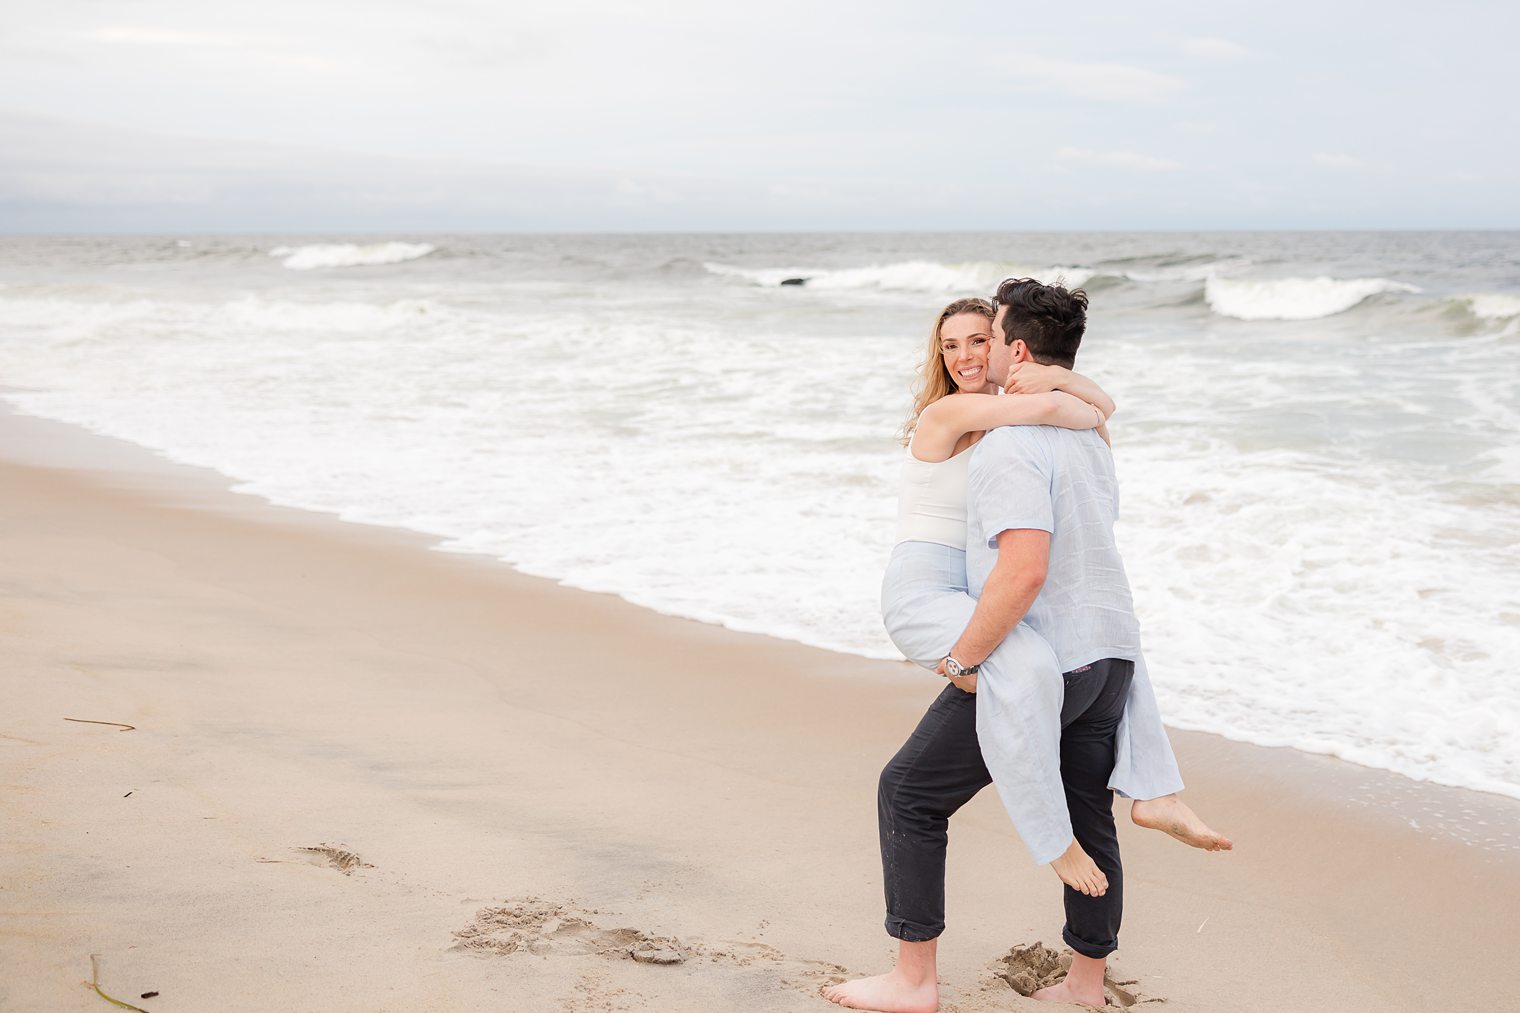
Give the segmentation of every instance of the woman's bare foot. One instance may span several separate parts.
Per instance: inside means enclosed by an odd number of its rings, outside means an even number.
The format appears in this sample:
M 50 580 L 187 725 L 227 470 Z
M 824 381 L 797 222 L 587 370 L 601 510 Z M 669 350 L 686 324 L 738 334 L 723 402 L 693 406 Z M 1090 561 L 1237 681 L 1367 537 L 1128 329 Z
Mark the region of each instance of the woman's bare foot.
M 914 982 L 899 967 L 890 972 L 873 977 L 857 979 L 822 989 L 822 995 L 830 1001 L 847 1008 L 895 1013 L 934 1013 L 938 1008 L 937 982 L 933 979 Z
M 1187 804 L 1174 794 L 1150 800 L 1135 800 L 1131 811 L 1132 821 L 1141 827 L 1161 831 L 1190 846 L 1208 851 L 1227 851 L 1233 848 L 1232 841 L 1208 827 Z
M 1108 882 L 1104 873 L 1074 839 L 1065 853 L 1049 864 L 1064 884 L 1084 894 L 1095 897 L 1104 895 L 1108 887 Z

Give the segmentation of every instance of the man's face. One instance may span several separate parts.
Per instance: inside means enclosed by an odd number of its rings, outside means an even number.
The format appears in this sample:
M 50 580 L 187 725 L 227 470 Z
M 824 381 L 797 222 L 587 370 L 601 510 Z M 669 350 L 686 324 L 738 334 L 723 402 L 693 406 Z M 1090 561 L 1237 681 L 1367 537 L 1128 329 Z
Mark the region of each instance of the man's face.
M 1003 323 L 1007 313 L 1007 306 L 999 305 L 992 326 L 993 341 L 989 359 L 989 380 L 1000 386 L 1004 383 L 1009 369 L 1016 359 L 1012 347 L 1005 342 L 1005 334 Z

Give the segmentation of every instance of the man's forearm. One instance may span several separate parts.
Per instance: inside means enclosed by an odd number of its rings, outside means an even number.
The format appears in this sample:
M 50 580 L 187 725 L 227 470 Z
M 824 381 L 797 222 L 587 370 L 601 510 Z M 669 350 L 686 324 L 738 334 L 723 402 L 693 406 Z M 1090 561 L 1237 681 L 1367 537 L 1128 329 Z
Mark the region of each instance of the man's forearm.
M 1043 586 L 1043 574 L 1036 576 L 1026 572 L 1020 573 L 1005 565 L 997 565 L 989 576 L 975 610 L 966 628 L 951 651 L 951 655 L 963 665 L 979 665 L 997 647 L 1025 616 Z

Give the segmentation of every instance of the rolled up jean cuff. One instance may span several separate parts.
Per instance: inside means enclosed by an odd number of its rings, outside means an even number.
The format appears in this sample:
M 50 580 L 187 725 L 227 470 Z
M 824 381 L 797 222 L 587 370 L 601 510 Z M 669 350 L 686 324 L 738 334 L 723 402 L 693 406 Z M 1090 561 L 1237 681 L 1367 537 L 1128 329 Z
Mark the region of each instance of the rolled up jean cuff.
M 1096 945 L 1075 936 L 1068 925 L 1063 931 L 1063 939 L 1070 948 L 1081 955 L 1094 959 L 1104 959 L 1117 949 L 1117 945 Z
M 909 942 L 922 942 L 935 939 L 943 933 L 945 927 L 943 922 L 933 927 L 903 919 L 893 917 L 889 914 L 884 921 L 886 933 L 893 938 Z
M 926 925 L 922 922 L 910 922 L 906 919 L 895 919 L 889 913 L 886 917 L 886 933 L 893 938 L 899 938 L 905 943 L 926 943 L 933 938 L 938 938 L 945 934 L 945 922 L 936 925 Z

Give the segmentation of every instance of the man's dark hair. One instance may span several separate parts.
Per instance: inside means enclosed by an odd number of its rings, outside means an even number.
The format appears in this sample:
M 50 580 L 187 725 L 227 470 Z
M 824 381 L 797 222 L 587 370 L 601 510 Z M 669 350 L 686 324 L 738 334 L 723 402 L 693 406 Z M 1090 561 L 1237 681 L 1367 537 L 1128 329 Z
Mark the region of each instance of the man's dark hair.
M 1068 290 L 1059 283 L 1046 285 L 1030 277 L 1004 280 L 997 290 L 996 303 L 1007 308 L 1002 324 L 1005 344 L 1011 344 L 1016 340 L 1023 340 L 1034 359 L 1039 362 L 1072 368 L 1085 330 L 1088 297 L 1082 289 Z

